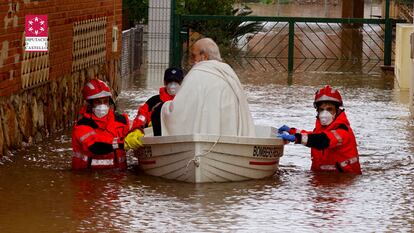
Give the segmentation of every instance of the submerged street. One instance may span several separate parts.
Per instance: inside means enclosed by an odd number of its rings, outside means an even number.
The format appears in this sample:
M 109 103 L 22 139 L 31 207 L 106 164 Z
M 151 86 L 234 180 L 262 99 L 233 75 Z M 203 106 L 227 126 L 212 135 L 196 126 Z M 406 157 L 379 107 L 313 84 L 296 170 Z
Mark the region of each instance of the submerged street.
M 0 167 L 0 232 L 7 232 L 223 232 L 374 232 L 412 232 L 414 221 L 414 186 L 413 181 L 414 161 L 414 125 L 408 109 L 408 92 L 398 90 L 392 75 L 320 74 L 296 74 L 290 78 L 285 74 L 237 71 L 247 93 L 251 111 L 256 124 L 278 127 L 284 124 L 294 127 L 312 130 L 316 114 L 312 104 L 315 91 L 327 83 L 341 90 L 346 112 L 356 135 L 363 175 L 357 176 L 330 174 L 319 174 L 310 172 L 310 150 L 300 145 L 287 145 L 281 159 L 279 172 L 269 179 L 242 182 L 199 184 L 189 184 L 147 176 L 135 168 L 137 161 L 130 156 L 128 171 L 78 172 L 71 171 L 71 132 L 65 131 L 53 136 L 44 143 L 16 152 L 11 156 L 2 158 Z M 136 107 L 158 91 L 158 85 L 146 83 L 144 76 L 123 81 L 124 90 L 117 100 L 119 109 L 126 111 L 132 119 L 136 115 Z
M 412 1 L 313 0 L 241 1 L 60 1 L 9 1 L 1 3 L 3 32 L 0 36 L 0 152 L 0 233 L 43 232 L 261 232 L 414 232 L 414 117 L 409 110 L 410 95 L 407 89 L 401 90 L 391 69 L 402 75 L 413 62 L 412 58 L 405 64 L 410 47 L 404 25 L 393 25 L 398 22 L 412 22 Z M 72 170 L 72 156 L 84 165 L 102 155 L 116 155 L 115 149 L 123 154 L 118 159 L 104 158 L 96 166 L 125 164 L 123 147 L 134 144 L 122 139 L 128 132 L 128 125 L 109 110 L 110 96 L 114 97 L 118 111 L 127 113 L 132 122 L 139 106 L 152 96 L 158 94 L 167 64 L 174 64 L 188 70 L 190 63 L 220 56 L 198 46 L 196 40 L 204 36 L 214 38 L 224 59 L 237 73 L 244 89 L 255 124 L 278 128 L 283 125 L 311 131 L 315 124 L 316 111 L 313 105 L 315 92 L 327 84 L 341 92 L 346 114 L 356 138 L 362 175 L 311 172 L 310 148 L 291 143 L 286 145 L 276 173 L 265 179 L 237 182 L 192 184 L 150 176 L 138 169 L 138 161 L 131 150 L 127 156 L 128 167 L 125 171 L 113 170 Z M 95 121 L 85 123 L 89 128 L 77 136 L 83 143 L 91 135 L 97 135 L 96 143 L 77 145 L 73 154 L 71 121 L 76 117 L 84 99 L 88 99 L 94 116 L 109 116 L 98 132 Z M 30 20 L 38 17 L 48 19 L 40 23 L 46 50 L 28 50 L 27 42 L 32 29 Z M 228 122 L 243 122 L 222 109 L 208 116 L 224 116 L 225 122 L 209 117 L 210 129 L 219 124 L 235 130 Z M 352 140 L 352 152 L 343 152 L 340 156 L 353 156 L 340 163 L 356 164 L 355 144 Z M 99 89 L 87 84 L 89 91 L 82 93 L 82 87 L 95 77 L 104 82 Z M 226 87 L 231 95 L 219 95 L 228 102 L 220 106 L 233 107 L 234 88 Z M 190 88 L 195 93 L 180 96 L 185 107 L 187 98 L 202 95 Z M 50 132 L 67 127 L 44 138 L 41 143 L 34 143 Z M 211 80 L 202 86 L 218 90 Z M 232 10 L 244 2 L 249 8 Z M 140 143 L 135 134 L 129 134 L 136 145 Z M 330 102 L 332 109 L 321 105 L 320 110 L 335 111 Z M 195 119 L 191 107 L 187 119 Z M 110 130 L 106 140 L 103 144 L 101 137 Z M 238 151 L 241 147 L 235 146 L 227 151 Z M 342 139 L 330 131 L 340 144 Z M 125 77 L 138 71 L 142 72 L 132 77 Z M 212 147 L 201 156 L 211 152 L 218 139 Z M 187 106 L 219 106 L 211 104 Z M 193 78 L 196 87 L 200 80 Z M 234 107 L 234 115 L 241 116 Z M 272 161 L 262 166 L 275 165 Z M 328 144 L 322 139 L 316 143 Z

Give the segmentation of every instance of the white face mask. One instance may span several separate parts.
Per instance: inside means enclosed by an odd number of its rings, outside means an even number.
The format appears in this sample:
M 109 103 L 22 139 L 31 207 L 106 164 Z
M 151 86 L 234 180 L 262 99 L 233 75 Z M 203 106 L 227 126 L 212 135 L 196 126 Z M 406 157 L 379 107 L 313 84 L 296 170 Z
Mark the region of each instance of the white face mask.
M 167 91 L 168 94 L 171 95 L 176 95 L 179 90 L 180 86 L 177 82 L 172 82 L 168 83 L 166 87 Z
M 93 113 L 99 118 L 105 117 L 108 114 L 109 110 L 109 106 L 105 104 L 101 104 L 96 106 L 93 108 Z
M 333 121 L 334 117 L 329 111 L 325 110 L 324 110 L 320 112 L 318 116 L 321 123 L 321 125 L 325 126 L 330 125 Z

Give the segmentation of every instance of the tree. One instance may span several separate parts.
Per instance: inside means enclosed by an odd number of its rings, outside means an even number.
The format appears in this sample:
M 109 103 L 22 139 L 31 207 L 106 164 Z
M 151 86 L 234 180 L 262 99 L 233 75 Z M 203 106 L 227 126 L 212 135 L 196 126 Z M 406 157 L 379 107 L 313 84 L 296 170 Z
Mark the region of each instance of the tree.
M 198 0 L 177 0 L 177 13 L 182 14 L 206 15 L 232 15 L 233 7 L 235 0 Z
M 127 16 L 127 23 L 131 26 L 133 26 L 138 23 L 147 23 L 148 19 L 148 14 L 149 0 L 124 0 L 122 1 L 123 5 L 123 14 Z
M 223 47 L 227 47 L 233 43 L 236 43 L 239 38 L 247 33 L 255 32 L 260 29 L 260 23 L 254 22 L 228 21 L 223 22 L 218 20 L 211 21 L 197 21 L 191 22 L 186 25 L 193 30 L 205 36 L 210 37 Z M 226 15 L 245 16 L 251 14 L 251 10 L 247 7 L 243 5 L 239 8 L 233 8 L 237 0 L 176 0 L 176 13 L 181 14 L 204 15 Z M 138 23 L 147 23 L 148 19 L 148 14 L 149 0 L 123 0 L 123 10 L 125 15 L 127 15 L 128 25 L 124 24 L 126 29 Z
M 261 29 L 261 23 L 257 22 L 228 21 L 216 20 L 204 21 L 200 20 L 196 20 L 184 25 L 197 32 L 216 41 L 222 47 L 227 48 L 236 43 L 244 34 L 256 32 Z M 252 13 L 251 9 L 244 5 L 235 9 L 234 6 L 236 2 L 235 0 L 207 0 L 203 1 L 197 0 L 177 0 L 177 13 L 181 14 L 202 15 L 223 15 L 246 16 Z

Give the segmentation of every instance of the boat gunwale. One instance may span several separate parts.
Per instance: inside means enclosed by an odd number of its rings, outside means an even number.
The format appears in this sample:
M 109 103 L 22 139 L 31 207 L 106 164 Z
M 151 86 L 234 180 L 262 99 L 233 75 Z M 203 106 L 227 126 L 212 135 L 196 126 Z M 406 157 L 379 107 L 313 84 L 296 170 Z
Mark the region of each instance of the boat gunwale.
M 216 135 L 194 134 L 189 135 L 185 135 L 163 136 L 144 136 L 142 139 L 143 144 L 148 146 L 152 145 L 172 143 L 209 143 L 232 144 L 236 144 L 254 146 L 254 145 L 267 146 L 284 146 L 283 140 L 278 138 L 264 137 L 258 137 L 236 136 L 220 136 Z

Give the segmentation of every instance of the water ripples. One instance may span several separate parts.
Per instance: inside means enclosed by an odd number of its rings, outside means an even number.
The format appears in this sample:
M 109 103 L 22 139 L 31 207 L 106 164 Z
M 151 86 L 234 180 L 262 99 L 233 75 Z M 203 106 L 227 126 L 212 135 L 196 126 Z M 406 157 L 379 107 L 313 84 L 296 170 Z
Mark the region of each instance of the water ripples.
M 0 232 L 22 232 L 28 224 L 36 232 L 283 232 L 412 232 L 414 218 L 413 151 L 414 125 L 406 104 L 407 95 L 393 89 L 391 78 L 379 76 L 364 76 L 356 77 L 308 74 L 290 79 L 284 75 L 270 74 L 263 78 L 251 73 L 242 76 L 254 120 L 258 124 L 278 127 L 284 124 L 302 129 L 313 130 L 316 113 L 313 105 L 314 91 L 327 83 L 340 89 L 344 100 L 346 112 L 357 138 L 363 175 L 359 176 L 318 173 L 310 172 L 310 149 L 299 145 L 286 145 L 284 154 L 280 162 L 280 170 L 271 178 L 257 181 L 211 184 L 189 184 L 147 176 L 136 169 L 137 159 L 128 157 L 129 167 L 127 172 L 111 171 L 89 172 L 70 172 L 70 161 L 71 155 L 70 132 L 62 132 L 44 143 L 29 147 L 2 158 L 0 166 Z M 126 111 L 131 118 L 135 116 L 138 105 L 143 103 L 148 97 L 158 92 L 158 88 L 143 88 L 140 82 L 123 91 L 117 101 L 119 109 Z M 30 209 L 30 216 L 23 214 Z

